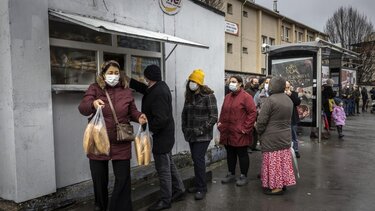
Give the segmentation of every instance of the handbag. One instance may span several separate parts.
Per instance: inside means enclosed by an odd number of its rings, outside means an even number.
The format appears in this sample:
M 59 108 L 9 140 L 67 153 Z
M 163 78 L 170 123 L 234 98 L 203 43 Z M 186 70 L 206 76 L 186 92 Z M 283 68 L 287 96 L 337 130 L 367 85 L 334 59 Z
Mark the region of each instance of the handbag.
M 106 89 L 105 91 L 106 95 L 108 99 L 111 110 L 116 124 L 117 140 L 119 142 L 134 141 L 135 137 L 134 133 L 134 129 L 132 125 L 130 124 L 123 123 L 119 123 L 118 119 L 113 106 L 112 102 L 108 93 Z

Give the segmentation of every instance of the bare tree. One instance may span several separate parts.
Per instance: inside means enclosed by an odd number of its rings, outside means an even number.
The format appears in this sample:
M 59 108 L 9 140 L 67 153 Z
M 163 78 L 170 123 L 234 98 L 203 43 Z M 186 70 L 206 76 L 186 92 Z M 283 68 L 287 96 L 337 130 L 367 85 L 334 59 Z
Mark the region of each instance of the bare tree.
M 206 4 L 219 10 L 222 10 L 223 9 L 224 1 L 225 0 L 198 0 Z
M 358 80 L 361 84 L 365 84 L 370 85 L 374 80 L 375 82 L 375 39 L 370 39 L 363 42 L 359 43 L 355 45 L 353 50 L 360 53 L 361 65 L 359 66 L 357 74 Z
M 359 58 L 360 60 L 356 62 L 361 64 L 358 69 L 357 74 L 359 84 L 360 83 L 371 83 L 375 76 L 375 40 L 371 38 L 374 31 L 374 27 L 370 20 L 364 14 L 360 14 L 357 10 L 350 6 L 348 7 L 341 7 L 334 13 L 332 17 L 327 20 L 324 31 L 329 36 L 329 40 L 333 43 L 341 43 L 342 47 L 358 52 L 360 54 Z
M 348 7 L 341 7 L 334 13 L 332 17 L 327 20 L 326 25 L 324 31 L 329 36 L 329 40 L 333 43 L 341 43 L 342 47 L 349 49 L 352 49 L 352 45 L 363 42 L 374 30 L 374 26 L 365 14 L 360 14 L 357 10 L 350 6 Z

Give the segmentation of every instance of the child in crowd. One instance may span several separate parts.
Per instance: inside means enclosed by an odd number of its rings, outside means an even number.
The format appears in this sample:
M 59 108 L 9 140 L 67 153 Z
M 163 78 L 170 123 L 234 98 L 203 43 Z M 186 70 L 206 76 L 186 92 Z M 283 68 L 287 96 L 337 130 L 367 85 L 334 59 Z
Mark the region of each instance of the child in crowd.
M 339 138 L 345 137 L 344 136 L 342 133 L 342 128 L 345 124 L 346 116 L 343 106 L 343 102 L 340 100 L 341 101 L 337 101 L 335 106 L 334 107 L 332 114 L 333 119 L 335 122 L 339 136 Z

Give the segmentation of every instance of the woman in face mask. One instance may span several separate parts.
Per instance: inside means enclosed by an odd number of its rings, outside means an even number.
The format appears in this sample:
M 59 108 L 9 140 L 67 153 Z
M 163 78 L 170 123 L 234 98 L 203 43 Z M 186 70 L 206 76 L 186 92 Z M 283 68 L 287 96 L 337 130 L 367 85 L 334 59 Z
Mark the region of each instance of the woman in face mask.
M 256 108 L 252 96 L 245 91 L 244 92 L 242 78 L 238 76 L 232 76 L 230 79 L 229 88 L 232 92 L 225 96 L 218 124 L 218 128 L 220 132 L 220 143 L 225 146 L 227 153 L 228 174 L 222 181 L 223 184 L 236 182 L 236 186 L 242 186 L 248 184 L 247 176 L 249 165 L 249 158 L 247 150 L 248 146 L 250 146 L 252 142 L 252 133 L 256 116 Z M 235 170 L 237 163 L 237 157 L 239 160 L 241 176 L 236 181 Z
M 263 103 L 266 97 L 267 99 L 270 95 L 271 94 L 269 88 L 269 83 L 271 79 L 271 78 L 269 75 L 259 87 L 259 90 L 257 92 L 254 97 L 254 101 L 257 109 L 258 115 L 260 112 L 260 110 Z
M 108 161 L 112 160 L 113 171 L 115 176 L 115 183 L 111 199 L 109 210 L 132 210 L 131 193 L 130 167 L 131 149 L 131 142 L 117 142 L 116 123 L 106 93 L 107 92 L 112 103 L 119 123 L 129 123 L 132 121 L 143 124 L 147 121 L 146 116 L 137 110 L 131 90 L 125 86 L 124 80 L 120 76 L 119 65 L 116 61 L 110 60 L 102 65 L 101 73 L 97 76 L 96 83 L 90 85 L 83 98 L 79 106 L 79 110 L 82 115 L 91 116 L 95 113 L 97 108 L 101 107 L 105 121 L 107 131 L 110 142 L 110 151 L 109 155 L 102 155 L 88 154 L 91 173 L 94 186 L 95 200 L 95 210 L 107 210 L 108 202 Z
M 213 138 L 213 127 L 216 123 L 218 119 L 218 113 L 216 99 L 213 91 L 208 86 L 204 85 L 204 72 L 200 69 L 196 69 L 190 75 L 186 86 L 184 107 L 182 113 L 182 129 L 185 139 L 189 144 L 192 158 L 194 163 L 195 181 L 195 186 L 186 190 L 191 193 L 195 193 L 195 199 L 200 200 L 204 198 L 207 191 L 206 176 L 205 154 L 210 142 Z

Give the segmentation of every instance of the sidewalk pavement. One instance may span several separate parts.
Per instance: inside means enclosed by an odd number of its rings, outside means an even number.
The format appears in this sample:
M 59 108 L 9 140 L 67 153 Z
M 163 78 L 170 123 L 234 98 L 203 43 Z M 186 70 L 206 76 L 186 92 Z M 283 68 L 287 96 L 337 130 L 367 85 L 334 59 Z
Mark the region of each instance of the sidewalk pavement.
M 374 130 L 375 114 L 363 113 L 357 116 L 347 118 L 347 125 L 343 128 L 344 139 L 338 139 L 337 131 L 331 131 L 331 138 L 320 143 L 309 138 L 309 128 L 304 128 L 303 133 L 299 138 L 301 157 L 298 161 L 301 179 L 297 179 L 297 185 L 289 188 L 283 196 L 269 196 L 262 193 L 261 184 L 257 176 L 260 170 L 261 152 L 254 152 L 250 154 L 249 184 L 243 187 L 238 187 L 234 184 L 221 184 L 221 180 L 227 173 L 226 163 L 212 171 L 212 179 L 209 183 L 208 192 L 205 199 L 200 201 L 194 201 L 194 194 L 188 194 L 185 200 L 172 204 L 171 211 L 209 211 L 226 210 L 241 211 L 245 210 L 264 211 L 272 210 L 287 211 L 301 210 L 306 211 L 330 211 L 375 210 L 375 135 Z M 92 210 L 92 201 L 74 209 L 64 209 L 67 210 Z M 148 210 L 142 207 L 141 211 Z

